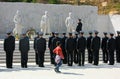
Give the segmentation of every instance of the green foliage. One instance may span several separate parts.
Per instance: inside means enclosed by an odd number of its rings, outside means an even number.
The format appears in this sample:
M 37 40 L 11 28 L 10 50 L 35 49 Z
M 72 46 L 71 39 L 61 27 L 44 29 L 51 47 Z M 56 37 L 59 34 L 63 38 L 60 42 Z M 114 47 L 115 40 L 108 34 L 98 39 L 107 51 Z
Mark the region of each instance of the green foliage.
M 60 2 L 57 0 L 49 0 L 49 3 L 52 4 L 58 4 Z
M 22 0 L 6 0 L 6 2 L 22 2 Z

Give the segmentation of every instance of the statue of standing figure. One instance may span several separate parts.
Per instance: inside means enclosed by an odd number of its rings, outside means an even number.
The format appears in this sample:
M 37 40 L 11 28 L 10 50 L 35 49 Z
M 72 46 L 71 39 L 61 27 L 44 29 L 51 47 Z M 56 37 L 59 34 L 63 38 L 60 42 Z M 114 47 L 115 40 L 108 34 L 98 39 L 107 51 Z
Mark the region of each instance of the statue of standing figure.
M 13 34 L 16 34 L 14 35 L 18 34 L 18 37 L 20 35 L 22 30 L 21 19 L 20 11 L 18 10 L 17 10 L 15 15 L 13 19 L 13 21 L 15 24 L 15 28 L 13 30 Z
M 40 24 L 41 32 L 45 33 L 43 35 L 49 34 L 50 32 L 50 24 L 48 15 L 48 11 L 45 11 L 45 14 L 42 16 Z
M 74 28 L 74 21 L 72 17 L 72 13 L 70 12 L 69 11 L 69 16 L 66 18 L 65 23 L 67 28 L 67 32 L 74 32 L 75 31 Z

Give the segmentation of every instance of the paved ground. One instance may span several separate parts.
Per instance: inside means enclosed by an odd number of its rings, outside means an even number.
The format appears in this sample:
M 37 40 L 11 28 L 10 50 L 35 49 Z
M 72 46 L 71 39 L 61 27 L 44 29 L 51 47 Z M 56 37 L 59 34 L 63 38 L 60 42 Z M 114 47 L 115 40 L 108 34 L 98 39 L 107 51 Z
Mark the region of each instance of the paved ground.
M 113 66 L 105 64 L 102 64 L 102 63 L 98 66 L 94 66 L 90 64 L 85 63 L 87 64 L 83 67 L 80 67 L 76 65 L 72 66 L 73 67 L 69 67 L 66 65 L 62 65 L 61 69 L 62 73 L 58 74 L 60 73 L 55 73 L 54 70 L 54 66 L 50 65 L 49 63 L 45 63 L 45 68 L 42 68 L 38 67 L 33 63 L 29 63 L 28 66 L 28 68 L 26 69 L 20 67 L 20 64 L 14 64 L 13 69 L 9 69 L 5 68 L 5 64 L 0 64 L 0 79 L 74 79 L 72 78 L 77 79 L 120 79 L 120 64 L 118 64 L 118 63 Z

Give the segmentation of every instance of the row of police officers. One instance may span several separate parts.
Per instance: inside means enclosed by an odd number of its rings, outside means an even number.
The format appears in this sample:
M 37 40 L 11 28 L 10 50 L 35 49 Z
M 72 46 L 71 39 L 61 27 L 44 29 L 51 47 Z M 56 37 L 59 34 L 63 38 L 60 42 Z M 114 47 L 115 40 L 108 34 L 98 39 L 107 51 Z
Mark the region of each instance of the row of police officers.
M 65 57 L 63 61 L 64 64 L 68 64 L 68 66 L 72 66 L 73 64 L 73 62 L 79 65 L 80 66 L 84 66 L 85 58 L 85 51 L 87 47 L 88 57 L 88 63 L 93 63 L 93 65 L 98 65 L 99 63 L 99 52 L 100 48 L 102 49 L 103 61 L 104 63 L 108 63 L 109 60 L 109 65 L 113 65 L 114 63 L 114 53 L 116 49 L 116 60 L 119 64 L 120 62 L 120 41 L 119 43 L 120 39 L 120 33 L 118 30 L 117 33 L 118 34 L 115 39 L 113 36 L 115 35 L 112 33 L 111 32 L 109 37 L 107 36 L 107 32 L 103 32 L 104 36 L 102 39 L 101 41 L 101 39 L 98 35 L 99 32 L 98 31 L 94 31 L 94 37 L 92 32 L 89 32 L 89 36 L 87 37 L 88 38 L 84 37 L 84 32 L 82 31 L 80 31 L 79 34 L 77 33 L 76 32 L 74 36 L 73 37 L 72 33 L 69 33 L 67 37 L 65 32 L 64 34 L 63 32 L 63 37 L 61 38 L 58 37 L 58 33 L 56 32 L 57 33 L 52 33 L 50 38 L 49 36 L 48 48 L 50 49 L 51 64 L 55 64 L 54 59 L 53 49 L 56 47 L 56 42 L 59 41 L 62 43 L 62 48 L 64 56 Z
M 55 66 L 55 60 L 54 62 L 55 55 L 53 52 L 56 46 L 56 42 L 59 41 L 61 42 L 62 46 L 62 50 L 65 58 L 64 58 L 63 62 L 64 64 L 68 64 L 68 66 L 72 66 L 73 64 L 73 62 L 79 65 L 80 66 L 84 66 L 85 58 L 85 51 L 87 47 L 88 55 L 88 61 L 89 63 L 93 63 L 94 65 L 98 65 L 99 63 L 99 51 L 101 47 L 103 54 L 103 61 L 104 63 L 108 63 L 109 60 L 109 64 L 112 65 L 114 64 L 114 52 L 116 49 L 116 60 L 119 64 L 120 62 L 120 33 L 118 30 L 116 38 L 113 38 L 114 34 L 112 33 L 110 33 L 110 37 L 107 36 L 107 33 L 104 33 L 104 36 L 101 41 L 100 37 L 98 35 L 98 31 L 95 31 L 93 37 L 92 32 L 89 32 L 89 37 L 85 38 L 84 33 L 83 31 L 80 31 L 79 34 L 77 32 L 73 37 L 72 33 L 69 33 L 67 37 L 65 32 L 64 34 L 63 32 L 63 37 L 61 38 L 59 37 L 59 33 L 57 32 L 52 32 L 50 37 L 49 38 L 48 43 L 48 47 L 50 51 L 50 56 L 51 64 L 54 64 Z M 36 63 L 39 67 L 44 67 L 44 56 L 46 48 L 46 40 L 47 39 L 43 38 L 43 33 L 41 32 L 37 32 L 37 37 L 34 38 L 34 44 Z M 10 30 L 8 33 L 7 31 L 7 36 L 4 41 L 4 49 L 6 53 L 6 67 L 8 68 L 12 68 L 13 54 L 13 53 L 15 49 L 15 39 L 13 35 L 12 37 L 12 33 Z M 19 48 L 21 55 L 21 67 L 23 68 L 27 68 L 28 57 L 28 53 L 30 49 L 29 44 L 29 38 L 27 37 L 25 32 L 21 34 L 23 35 L 22 36 L 19 41 Z

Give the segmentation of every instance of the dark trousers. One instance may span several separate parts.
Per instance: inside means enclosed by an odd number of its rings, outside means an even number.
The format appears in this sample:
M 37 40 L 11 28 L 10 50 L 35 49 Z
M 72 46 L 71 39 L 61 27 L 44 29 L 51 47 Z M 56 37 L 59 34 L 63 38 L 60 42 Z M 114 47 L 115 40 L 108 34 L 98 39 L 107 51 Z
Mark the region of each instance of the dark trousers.
M 39 67 L 43 67 L 44 65 L 44 55 L 45 51 L 38 51 L 38 63 Z
M 55 64 L 54 55 L 53 50 L 50 49 L 50 58 L 51 64 Z
M 73 51 L 67 51 L 68 59 L 68 66 L 72 66 L 73 64 Z
M 63 50 L 64 59 L 63 60 L 63 64 L 67 64 L 67 54 L 65 50 Z
M 109 50 L 108 54 L 109 58 L 109 63 L 110 65 L 114 65 L 114 50 Z
M 117 63 L 120 63 L 120 50 L 116 50 L 116 59 Z
M 21 67 L 23 68 L 27 68 L 28 56 L 28 51 L 21 51 Z
M 74 63 L 76 63 L 77 65 L 78 61 L 78 53 L 77 49 L 75 49 L 74 54 Z
M 99 61 L 99 50 L 93 50 L 93 59 L 94 63 L 92 64 L 97 65 L 98 65 Z
M 106 49 L 101 50 L 103 51 L 103 62 L 106 63 L 108 62 L 108 53 Z
M 79 50 L 78 57 L 78 65 L 81 66 L 81 65 L 84 66 L 85 58 L 85 50 Z
M 89 50 L 88 48 L 88 63 L 92 63 L 93 61 L 93 53 L 90 48 Z
M 6 51 L 6 67 L 8 68 L 12 68 L 13 58 L 13 51 Z
M 35 50 L 35 61 L 38 66 L 38 52 L 39 51 Z

